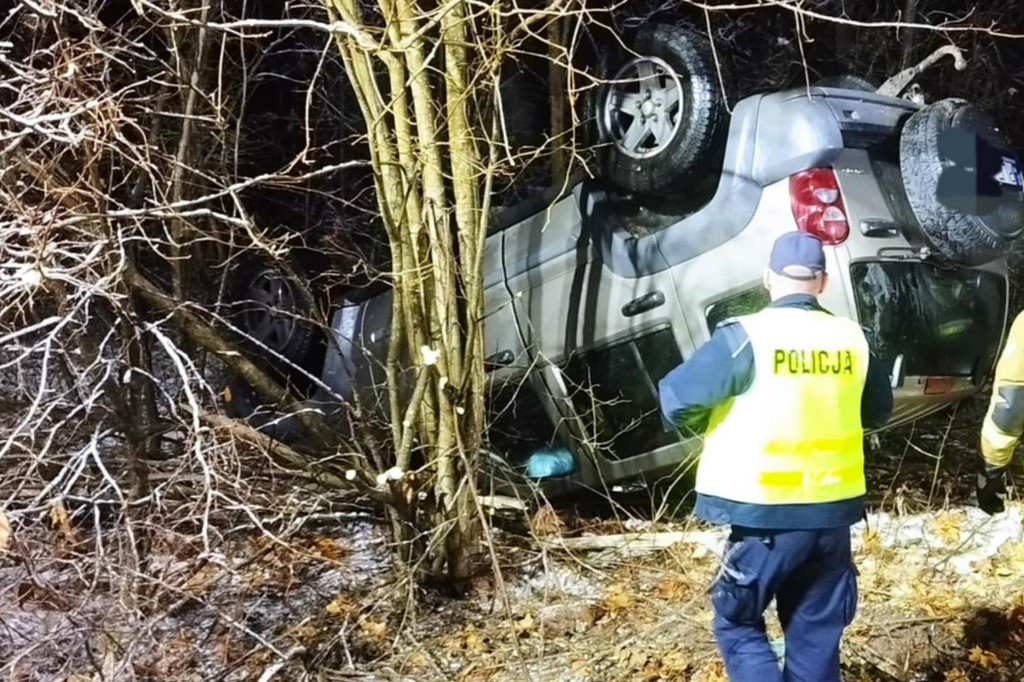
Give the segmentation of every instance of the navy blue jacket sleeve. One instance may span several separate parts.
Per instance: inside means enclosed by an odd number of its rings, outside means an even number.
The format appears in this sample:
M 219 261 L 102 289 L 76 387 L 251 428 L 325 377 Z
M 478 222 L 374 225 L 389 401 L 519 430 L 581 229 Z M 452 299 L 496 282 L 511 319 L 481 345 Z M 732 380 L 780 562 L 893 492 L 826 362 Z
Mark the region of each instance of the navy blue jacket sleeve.
M 715 330 L 708 342 L 699 347 L 694 354 L 663 377 L 659 383 L 659 392 L 663 418 L 669 423 L 681 429 L 685 435 L 703 435 L 713 408 L 725 401 L 746 391 L 752 383 L 754 368 L 754 354 L 748 338 L 740 323 L 723 322 Z
M 865 429 L 875 429 L 883 427 L 891 416 L 893 408 L 893 399 L 890 379 L 881 361 L 872 354 L 869 361 L 866 381 L 862 396 L 861 413 L 861 420 Z

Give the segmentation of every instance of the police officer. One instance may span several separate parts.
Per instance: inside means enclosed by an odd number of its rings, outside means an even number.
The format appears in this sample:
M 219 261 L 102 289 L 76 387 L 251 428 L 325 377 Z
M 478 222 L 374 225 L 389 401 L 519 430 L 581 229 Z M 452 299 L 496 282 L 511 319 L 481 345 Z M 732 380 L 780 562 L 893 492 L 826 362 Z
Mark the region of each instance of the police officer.
M 763 280 L 772 301 L 763 311 L 721 322 L 705 345 L 661 380 L 659 387 L 663 416 L 684 431 L 705 435 L 704 445 L 697 471 L 695 514 L 711 523 L 732 525 L 719 573 L 711 587 L 715 638 L 732 682 L 838 682 L 840 634 L 853 618 L 857 600 L 856 573 L 851 559 L 850 529 L 864 514 L 863 428 L 884 426 L 892 412 L 892 395 L 886 371 L 870 355 L 864 334 L 856 322 L 829 314 L 816 300 L 828 284 L 822 241 L 805 232 L 789 232 L 776 239 Z M 767 638 L 763 613 L 773 598 L 785 635 L 785 658 L 782 670 Z
M 978 478 L 977 495 L 979 507 L 990 515 L 1004 511 L 1003 497 L 1006 492 L 1006 474 L 1014 453 L 1015 448 L 1024 430 L 1024 312 L 1018 314 L 1013 323 L 1004 348 L 996 365 L 992 396 L 981 430 L 981 449 L 983 460 L 983 469 Z

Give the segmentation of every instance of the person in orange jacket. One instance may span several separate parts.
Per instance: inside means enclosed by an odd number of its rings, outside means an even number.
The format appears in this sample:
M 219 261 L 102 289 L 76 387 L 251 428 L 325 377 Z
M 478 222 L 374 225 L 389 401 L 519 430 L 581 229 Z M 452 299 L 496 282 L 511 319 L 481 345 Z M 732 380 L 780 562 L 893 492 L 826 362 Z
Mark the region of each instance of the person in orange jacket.
M 992 393 L 988 409 L 982 424 L 980 438 L 984 469 L 978 474 L 977 497 L 979 507 L 990 515 L 1004 511 L 1008 469 L 1018 442 L 1024 430 L 1024 312 L 1020 312 L 1014 320 L 1004 348 L 997 362 Z

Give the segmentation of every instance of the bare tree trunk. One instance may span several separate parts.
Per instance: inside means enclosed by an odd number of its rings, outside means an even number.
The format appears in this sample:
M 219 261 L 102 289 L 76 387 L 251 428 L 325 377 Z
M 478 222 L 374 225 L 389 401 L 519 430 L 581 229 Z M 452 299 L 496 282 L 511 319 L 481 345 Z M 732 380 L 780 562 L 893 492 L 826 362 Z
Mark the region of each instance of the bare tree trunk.
M 911 64 L 917 37 L 917 30 L 912 28 L 906 28 L 902 30 L 904 34 L 902 43 L 900 69 L 906 68 Z M 902 21 L 908 23 L 915 23 L 917 18 L 918 10 L 918 0 L 905 0 L 905 3 L 902 15 Z
M 193 120 L 201 90 L 201 80 L 205 60 L 207 37 L 206 27 L 211 3 L 203 3 L 198 19 L 200 26 L 194 33 L 195 44 L 189 55 L 181 55 L 179 51 L 181 34 L 192 31 L 171 28 L 171 44 L 176 46 L 175 53 L 178 57 L 178 69 L 187 72 L 187 88 L 183 95 L 184 104 L 179 108 L 184 111 L 181 120 L 181 129 L 170 184 L 170 201 L 178 204 L 185 196 L 185 170 L 193 167 L 194 148 L 192 130 Z M 171 220 L 172 228 L 171 253 L 172 293 L 177 300 L 185 300 L 188 287 L 188 273 L 187 260 L 194 231 L 188 221 L 179 215 Z
M 450 573 L 459 581 L 469 578 L 471 557 L 479 551 L 480 529 L 474 479 L 484 421 L 483 398 L 485 391 L 485 377 L 483 365 L 483 277 L 481 260 L 487 221 L 481 210 L 478 169 L 481 158 L 477 145 L 477 134 L 468 116 L 467 104 L 470 93 L 467 76 L 469 72 L 465 7 L 460 4 L 444 17 L 443 26 L 446 54 L 447 108 L 458 244 L 461 261 L 456 264 L 464 293 L 462 310 L 455 304 L 453 313 L 465 330 L 464 355 L 460 359 L 455 395 L 457 399 L 449 408 L 449 416 L 454 424 L 456 453 L 460 455 L 466 485 L 451 491 L 448 502 L 457 521 L 456 531 L 450 535 L 447 550 Z M 460 468 L 455 461 L 452 468 L 453 484 L 458 482 Z
M 565 141 L 566 125 L 566 69 L 563 64 L 564 56 L 564 40 L 563 29 L 566 23 L 561 17 L 554 17 L 548 26 L 548 54 L 550 119 L 551 137 L 555 142 L 551 158 L 552 184 L 557 185 L 563 182 L 568 166 L 568 152 Z
M 479 551 L 480 529 L 475 497 L 474 477 L 483 419 L 484 372 L 481 321 L 483 314 L 481 259 L 486 220 L 482 217 L 480 191 L 482 159 L 479 149 L 479 123 L 471 120 L 469 74 L 474 54 L 467 27 L 470 20 L 465 2 L 450 3 L 442 9 L 424 12 L 409 0 L 378 0 L 384 18 L 383 49 L 359 37 L 369 30 L 356 0 L 324 0 L 330 13 L 356 28 L 356 33 L 337 40 L 366 122 L 379 202 L 395 263 L 391 340 L 388 361 L 389 395 L 396 467 L 401 473 L 422 466 L 431 474 L 429 494 L 421 487 L 422 496 L 396 496 L 392 525 L 399 541 L 400 557 L 432 577 L 443 573 L 460 583 L 470 575 L 473 556 Z M 414 380 L 403 392 L 400 375 L 410 369 Z M 382 100 L 378 72 L 387 76 L 388 91 Z

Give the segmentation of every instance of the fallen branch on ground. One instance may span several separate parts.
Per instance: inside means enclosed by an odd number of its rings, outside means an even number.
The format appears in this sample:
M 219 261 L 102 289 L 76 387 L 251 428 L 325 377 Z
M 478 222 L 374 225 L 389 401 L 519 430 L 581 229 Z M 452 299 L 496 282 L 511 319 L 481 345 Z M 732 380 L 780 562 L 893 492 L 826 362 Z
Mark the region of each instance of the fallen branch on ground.
M 598 535 L 568 538 L 539 539 L 539 543 L 545 548 L 584 551 L 592 551 L 613 549 L 626 551 L 630 553 L 637 554 L 665 548 L 678 543 L 699 545 L 713 551 L 720 550 L 723 537 L 722 532 L 705 531 L 694 531 L 646 532 L 606 535 Z
M 279 463 L 311 477 L 318 484 L 326 488 L 346 490 L 358 490 L 381 499 L 380 491 L 373 490 L 358 476 L 351 480 L 347 480 L 336 474 L 325 470 L 313 460 L 283 443 L 278 441 L 242 422 L 212 413 L 204 413 L 200 415 L 201 421 L 218 430 L 264 450 L 276 459 Z
M 295 646 L 289 650 L 276 662 L 267 668 L 259 678 L 258 682 L 267 682 L 279 672 L 288 662 L 288 661 L 296 656 L 306 652 L 306 648 L 302 646 Z
M 496 511 L 510 510 L 519 511 L 526 511 L 526 504 L 521 500 L 514 497 L 499 495 L 482 495 L 478 497 L 479 506 Z

